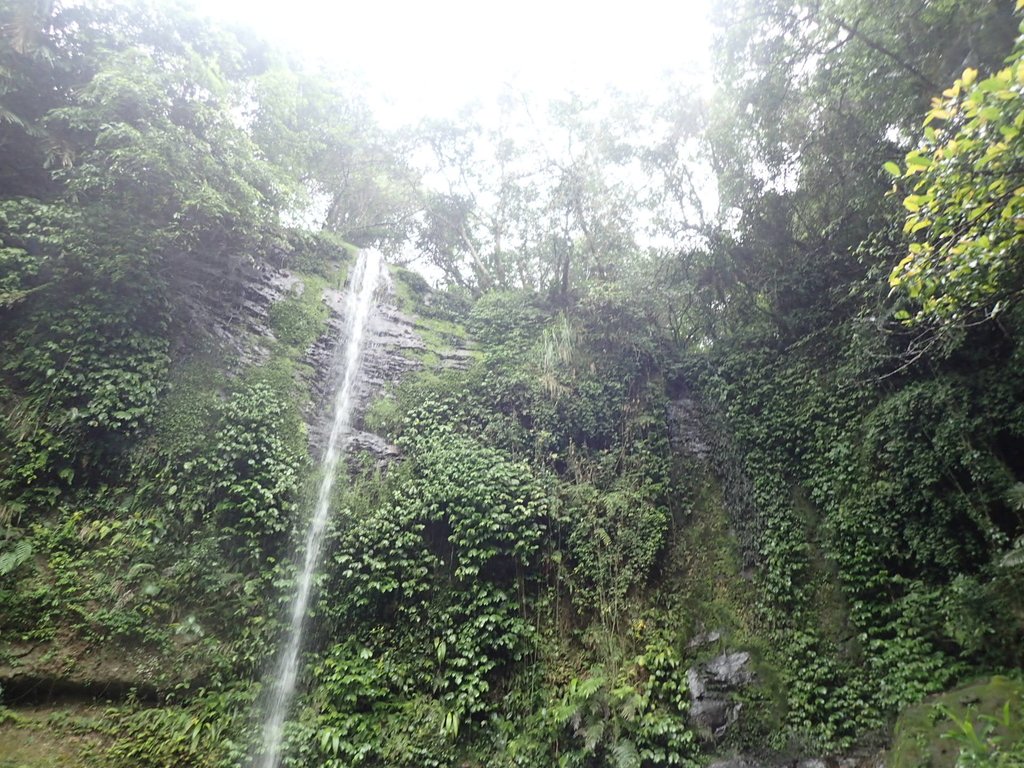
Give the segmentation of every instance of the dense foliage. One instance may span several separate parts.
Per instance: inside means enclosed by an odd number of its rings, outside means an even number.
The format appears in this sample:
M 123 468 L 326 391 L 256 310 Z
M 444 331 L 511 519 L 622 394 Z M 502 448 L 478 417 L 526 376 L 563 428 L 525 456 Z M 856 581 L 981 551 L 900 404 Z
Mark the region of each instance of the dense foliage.
M 7 660 L 17 672 L 17 648 L 43 644 L 60 665 L 95 658 L 95 666 L 79 675 L 101 679 L 124 663 L 148 690 L 252 674 L 263 662 L 277 617 L 265 607 L 290 569 L 286 553 L 310 463 L 304 425 L 306 354 L 327 320 L 321 291 L 339 279 L 345 241 L 367 222 L 316 234 L 287 224 L 307 214 L 322 182 L 286 151 L 286 140 L 305 146 L 317 135 L 318 160 L 336 172 L 363 163 L 379 139 L 358 105 L 325 88 L 308 88 L 304 101 L 270 86 L 283 78 L 305 82 L 263 45 L 164 6 L 6 2 L 0 5 L 0 159 L 3 181 L 0 191 L 0 519 L 1 608 Z M 301 269 L 298 278 L 254 310 L 251 288 L 271 266 Z M 268 120 L 287 123 L 290 109 L 331 114 L 336 133 L 326 136 L 308 114 L 299 126 L 264 131 Z M 399 204 L 381 196 L 372 215 L 384 217 Z M 246 338 L 240 325 L 255 322 L 265 338 Z M 342 114 L 353 116 L 346 130 L 339 128 Z M 382 186 L 395 176 L 374 172 Z
M 679 92 L 663 104 L 555 102 L 543 116 L 527 98 L 502 100 L 497 124 L 432 124 L 389 136 L 344 86 L 294 70 L 260 42 L 160 5 L 3 1 L 0 13 L 0 672 L 17 705 L 19 678 L 58 680 L 83 697 L 105 685 L 116 705 L 88 725 L 61 726 L 94 736 L 82 765 L 240 766 L 257 746 L 253 714 L 290 591 L 314 468 L 309 433 L 330 347 L 331 309 L 354 243 L 427 259 L 444 285 L 395 267 L 390 300 L 416 321 L 407 375 L 374 394 L 363 423 L 398 448 L 399 461 L 356 456 L 338 490 L 314 602 L 302 693 L 286 729 L 287 766 L 686 766 L 729 752 L 788 759 L 878 747 L 899 712 L 979 675 L 1019 674 L 1024 642 L 1024 307 L 1021 297 L 1021 46 L 1008 0 L 743 1 L 718 4 L 717 91 L 707 104 Z M 993 715 L 948 710 L 964 766 L 1008 765 L 1019 759 L 1019 701 Z M 701 674 L 740 657 L 739 683 L 725 685 L 722 722 L 702 719 Z
M 1023 191 L 1017 140 L 1024 125 L 1021 89 L 1024 84 L 1023 50 L 1018 45 L 1005 68 L 979 81 L 978 69 L 969 69 L 936 99 L 925 123 L 939 122 L 941 130 L 927 126 L 923 146 L 907 154 L 905 173 L 895 163 L 888 166 L 889 171 L 910 181 L 913 193 L 903 200 L 909 213 L 903 231 L 917 237 L 909 246 L 909 253 L 894 269 L 889 281 L 920 305 L 919 315 L 957 320 L 988 311 L 993 314 L 1018 298 L 1020 281 L 1018 257 L 1021 236 L 1018 224 Z

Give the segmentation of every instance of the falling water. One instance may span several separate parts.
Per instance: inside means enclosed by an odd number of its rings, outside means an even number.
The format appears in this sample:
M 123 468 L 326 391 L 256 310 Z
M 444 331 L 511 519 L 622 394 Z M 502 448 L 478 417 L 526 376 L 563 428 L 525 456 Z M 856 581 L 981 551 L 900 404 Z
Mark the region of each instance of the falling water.
M 292 605 L 287 644 L 283 648 L 275 670 L 272 694 L 269 699 L 263 729 L 263 752 L 258 763 L 259 768 L 279 768 L 284 725 L 295 691 L 306 612 L 322 548 L 336 471 L 350 423 L 353 389 L 358 374 L 366 327 L 373 305 L 374 295 L 382 274 L 382 261 L 377 253 L 362 251 L 350 277 L 346 311 L 347 346 L 341 362 L 343 377 L 335 398 L 333 423 L 322 464 L 323 475 L 319 489 L 316 506 L 306 537 L 304 559 Z

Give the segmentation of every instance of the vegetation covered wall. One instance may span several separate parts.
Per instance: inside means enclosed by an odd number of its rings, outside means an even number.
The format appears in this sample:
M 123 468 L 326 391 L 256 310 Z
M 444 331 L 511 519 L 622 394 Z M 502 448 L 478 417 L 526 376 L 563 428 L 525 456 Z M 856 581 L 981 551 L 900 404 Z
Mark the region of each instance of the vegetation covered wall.
M 289 766 L 685 766 L 735 754 L 766 762 L 878 751 L 905 710 L 894 760 L 938 766 L 950 758 L 927 748 L 928 729 L 959 729 L 966 756 L 1000 766 L 1019 760 L 1024 439 L 1020 210 L 1024 79 L 1012 3 L 832 0 L 815 4 L 743 2 L 720 6 L 716 96 L 609 110 L 577 100 L 550 105 L 542 137 L 520 132 L 525 116 L 507 103 L 498 128 L 466 120 L 387 135 L 341 86 L 299 72 L 262 44 L 173 10 L 4 2 L 0 51 L 0 600 L 1 744 L 19 745 L 15 765 L 240 766 L 257 746 L 255 707 L 281 628 L 316 465 L 309 444 L 334 291 L 343 286 L 352 248 L 365 244 L 428 261 L 439 287 L 396 265 L 392 299 L 416 330 L 400 377 L 378 391 L 361 421 L 399 450 L 388 464 L 358 454 L 336 498 L 299 701 L 287 730 Z M 1002 719 L 1002 744 L 915 708 L 929 696 L 973 681 L 970 694 Z M 81 703 L 106 696 L 114 705 L 101 711 Z

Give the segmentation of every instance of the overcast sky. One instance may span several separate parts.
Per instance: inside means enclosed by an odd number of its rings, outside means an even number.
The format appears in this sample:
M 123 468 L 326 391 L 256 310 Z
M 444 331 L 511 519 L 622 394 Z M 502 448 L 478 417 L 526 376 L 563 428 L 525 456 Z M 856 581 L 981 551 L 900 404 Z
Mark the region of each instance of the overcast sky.
M 520 0 L 500 4 L 486 0 L 364 0 L 357 2 L 314 0 L 193 0 L 203 12 L 247 25 L 275 44 L 298 54 L 310 62 L 357 74 L 366 85 L 371 102 L 383 123 L 391 125 L 454 114 L 460 106 L 477 99 L 488 103 L 508 84 L 543 98 L 560 96 L 571 90 L 584 96 L 597 95 L 608 86 L 633 93 L 658 94 L 667 74 L 698 90 L 707 82 L 710 29 L 706 17 L 707 0 L 638 0 L 609 2 L 574 0 Z

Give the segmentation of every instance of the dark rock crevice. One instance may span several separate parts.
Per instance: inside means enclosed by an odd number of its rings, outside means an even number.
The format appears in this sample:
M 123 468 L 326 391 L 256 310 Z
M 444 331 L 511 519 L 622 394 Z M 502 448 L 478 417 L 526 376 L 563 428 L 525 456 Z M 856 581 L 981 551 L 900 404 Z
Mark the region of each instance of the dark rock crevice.
M 61 702 L 89 703 L 98 701 L 115 702 L 131 700 L 156 705 L 163 697 L 157 687 L 145 682 L 113 679 L 109 680 L 79 680 L 40 674 L 15 675 L 3 680 L 3 700 L 5 705 L 19 707 L 40 705 Z

